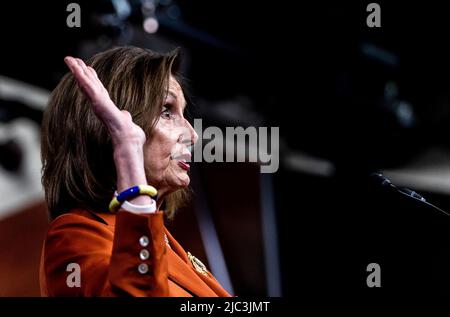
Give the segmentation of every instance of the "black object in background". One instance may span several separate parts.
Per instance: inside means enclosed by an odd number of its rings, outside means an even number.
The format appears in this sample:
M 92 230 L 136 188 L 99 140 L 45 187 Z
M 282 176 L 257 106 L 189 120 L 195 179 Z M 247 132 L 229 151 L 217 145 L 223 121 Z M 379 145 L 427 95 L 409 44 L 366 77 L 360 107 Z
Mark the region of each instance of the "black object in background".
M 343 173 L 333 178 L 321 178 L 297 173 L 283 174 L 277 181 L 284 183 L 296 184 L 280 191 L 279 216 L 282 262 L 284 275 L 284 295 L 291 297 L 306 293 L 306 298 L 359 298 L 370 299 L 378 295 L 389 298 L 403 297 L 409 295 L 450 294 L 450 217 L 419 201 L 377 184 L 366 174 Z M 381 269 L 381 289 L 369 288 L 366 281 L 369 274 L 366 267 L 371 263 L 378 263 Z M 293 197 L 297 197 L 295 205 L 288 201 Z

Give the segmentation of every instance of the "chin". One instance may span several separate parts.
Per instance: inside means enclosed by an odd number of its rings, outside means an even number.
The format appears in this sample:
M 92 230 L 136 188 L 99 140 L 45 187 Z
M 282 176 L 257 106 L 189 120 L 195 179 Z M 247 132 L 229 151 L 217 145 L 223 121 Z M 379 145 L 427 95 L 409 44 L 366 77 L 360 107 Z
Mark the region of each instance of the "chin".
M 188 172 L 184 170 L 183 171 L 180 167 L 176 166 L 172 171 L 171 175 L 173 180 L 172 184 L 179 189 L 185 188 L 189 186 L 190 182 L 190 178 Z
M 179 184 L 180 188 L 185 188 L 189 186 L 190 182 L 190 177 L 186 174 L 179 177 Z
M 190 183 L 190 177 L 185 173 L 181 174 L 175 175 L 170 179 L 168 179 L 166 184 L 167 184 L 170 189 L 169 192 L 173 192 L 178 190 L 181 189 L 188 187 Z

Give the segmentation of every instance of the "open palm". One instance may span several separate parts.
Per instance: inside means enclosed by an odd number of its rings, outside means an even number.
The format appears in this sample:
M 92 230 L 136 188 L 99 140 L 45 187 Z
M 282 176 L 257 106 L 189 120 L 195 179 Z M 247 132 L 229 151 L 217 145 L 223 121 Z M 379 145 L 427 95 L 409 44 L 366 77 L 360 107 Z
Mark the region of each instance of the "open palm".
M 80 59 L 68 56 L 64 60 L 74 76 L 79 86 L 85 95 L 90 101 L 95 114 L 106 126 L 111 136 L 114 147 L 120 143 L 137 143 L 143 145 L 146 139 L 144 131 L 140 127 L 133 123 L 132 118 L 129 112 L 125 110 L 119 110 L 111 99 L 108 92 L 99 79 L 96 72 L 92 67 L 88 66 Z

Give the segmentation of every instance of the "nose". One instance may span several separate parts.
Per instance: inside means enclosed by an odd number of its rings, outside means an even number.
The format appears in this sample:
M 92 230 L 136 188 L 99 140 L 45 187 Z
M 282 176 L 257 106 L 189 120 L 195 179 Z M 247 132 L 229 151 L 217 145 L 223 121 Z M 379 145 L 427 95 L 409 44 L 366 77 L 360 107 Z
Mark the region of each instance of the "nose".
M 186 121 L 191 132 L 191 144 L 194 145 L 197 141 L 198 139 L 198 135 L 192 126 L 189 121 L 186 120 Z
M 182 142 L 190 145 L 194 145 L 197 141 L 198 139 L 198 135 L 188 120 L 184 119 L 185 121 L 185 127 L 181 136 L 180 135 L 180 140 L 181 138 Z

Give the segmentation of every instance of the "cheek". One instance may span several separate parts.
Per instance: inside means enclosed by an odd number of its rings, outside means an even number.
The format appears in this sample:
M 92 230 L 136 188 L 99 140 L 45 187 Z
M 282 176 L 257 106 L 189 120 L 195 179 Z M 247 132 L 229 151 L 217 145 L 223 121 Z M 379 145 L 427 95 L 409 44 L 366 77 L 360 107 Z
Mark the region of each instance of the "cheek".
M 160 120 L 156 125 L 153 131 L 151 138 L 147 142 L 145 146 L 145 161 L 146 168 L 155 171 L 160 171 L 165 169 L 169 166 L 171 162 L 170 158 L 172 153 L 176 151 L 178 139 L 172 128 L 166 124 Z

